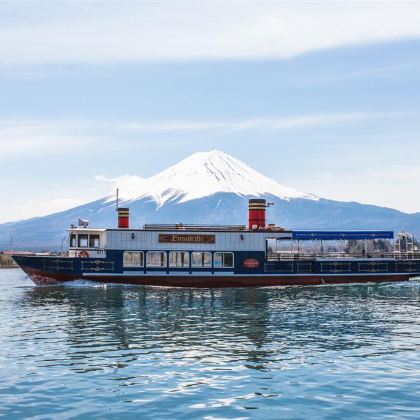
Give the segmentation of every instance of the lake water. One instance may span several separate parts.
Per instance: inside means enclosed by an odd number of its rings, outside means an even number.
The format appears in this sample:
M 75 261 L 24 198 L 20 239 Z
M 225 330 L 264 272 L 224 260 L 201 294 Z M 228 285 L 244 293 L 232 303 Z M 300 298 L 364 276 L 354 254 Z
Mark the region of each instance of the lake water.
M 398 284 L 211 290 L 195 290 L 94 284 L 81 281 L 62 286 L 37 287 L 19 270 L 0 270 L 0 414 L 7 417 L 60 418 L 78 417 L 91 418 L 204 418 L 208 419 L 349 418 L 420 418 L 420 340 L 419 281 Z

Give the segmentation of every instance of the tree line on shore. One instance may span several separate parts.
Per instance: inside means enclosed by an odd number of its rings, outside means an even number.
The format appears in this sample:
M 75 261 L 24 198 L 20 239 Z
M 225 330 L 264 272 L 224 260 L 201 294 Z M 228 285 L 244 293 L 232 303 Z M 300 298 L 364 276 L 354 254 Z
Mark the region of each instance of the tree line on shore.
M 14 261 L 11 256 L 7 254 L 2 254 L 4 253 L 0 252 L 0 267 L 4 268 L 8 268 L 17 267 L 16 263 Z

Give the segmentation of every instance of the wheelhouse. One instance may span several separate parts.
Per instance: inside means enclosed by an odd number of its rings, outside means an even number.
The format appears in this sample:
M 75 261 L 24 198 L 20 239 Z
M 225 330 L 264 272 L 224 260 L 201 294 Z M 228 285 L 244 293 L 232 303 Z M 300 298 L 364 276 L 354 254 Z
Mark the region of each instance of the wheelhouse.
M 68 240 L 69 244 L 69 256 L 74 257 L 80 256 L 101 257 L 104 255 L 104 250 L 106 247 L 106 229 L 96 229 L 79 227 L 77 228 L 72 228 L 68 230 L 69 234 Z

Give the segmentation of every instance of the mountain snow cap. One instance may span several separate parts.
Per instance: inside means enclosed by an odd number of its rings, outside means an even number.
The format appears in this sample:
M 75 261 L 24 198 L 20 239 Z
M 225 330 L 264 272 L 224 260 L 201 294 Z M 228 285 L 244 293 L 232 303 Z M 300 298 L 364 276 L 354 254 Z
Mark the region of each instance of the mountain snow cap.
M 160 206 L 171 200 L 184 202 L 209 196 L 220 192 L 233 193 L 240 196 L 253 196 L 257 197 L 271 195 L 284 199 L 301 198 L 317 200 L 316 196 L 304 193 L 282 185 L 258 172 L 239 160 L 221 151 L 213 150 L 213 151 L 196 153 L 152 177 L 148 178 L 143 178 L 136 176 L 123 176 L 115 180 L 115 187 L 119 187 L 122 198 L 126 201 L 132 201 L 146 197 L 150 197 Z

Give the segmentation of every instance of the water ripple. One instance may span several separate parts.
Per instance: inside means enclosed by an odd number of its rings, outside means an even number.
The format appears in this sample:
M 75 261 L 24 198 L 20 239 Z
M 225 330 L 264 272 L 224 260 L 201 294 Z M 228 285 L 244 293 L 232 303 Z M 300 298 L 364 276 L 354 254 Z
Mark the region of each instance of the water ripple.
M 396 284 L 212 290 L 117 286 L 80 281 L 64 286 L 34 287 L 18 270 L 2 270 L 0 274 L 3 286 L 0 302 L 0 414 L 8 417 L 65 418 L 82 416 L 88 418 L 106 417 L 129 418 L 177 417 L 204 418 L 298 418 L 377 417 L 419 418 L 420 327 L 419 300 L 420 281 Z

